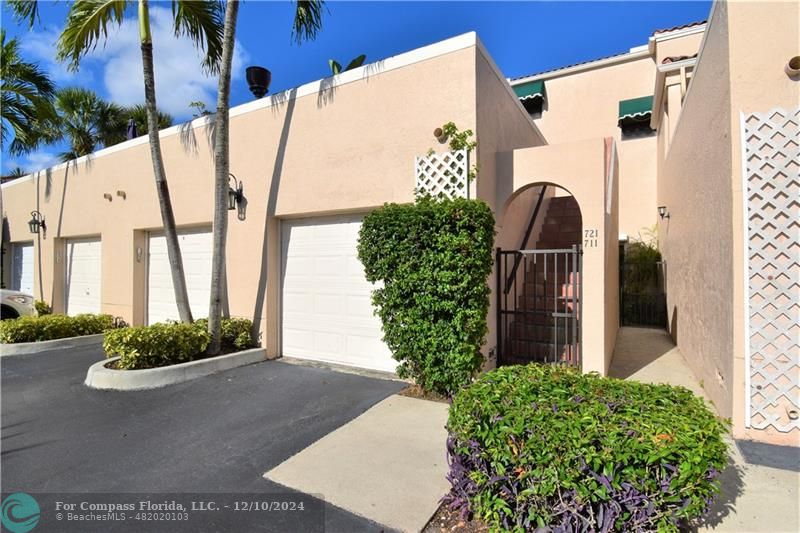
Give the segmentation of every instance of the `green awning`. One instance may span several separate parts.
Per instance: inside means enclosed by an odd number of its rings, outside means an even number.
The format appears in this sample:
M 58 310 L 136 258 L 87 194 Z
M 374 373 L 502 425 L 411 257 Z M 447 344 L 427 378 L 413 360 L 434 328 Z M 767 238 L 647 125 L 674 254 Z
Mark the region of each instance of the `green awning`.
M 521 84 L 513 87 L 514 91 L 518 98 L 522 101 L 530 100 L 538 98 L 543 99 L 545 98 L 545 89 L 544 80 L 537 80 Z
M 649 119 L 652 113 L 653 101 L 653 96 L 646 96 L 637 98 L 625 100 L 619 102 L 619 114 L 618 125 L 622 125 L 623 121 L 640 122 Z

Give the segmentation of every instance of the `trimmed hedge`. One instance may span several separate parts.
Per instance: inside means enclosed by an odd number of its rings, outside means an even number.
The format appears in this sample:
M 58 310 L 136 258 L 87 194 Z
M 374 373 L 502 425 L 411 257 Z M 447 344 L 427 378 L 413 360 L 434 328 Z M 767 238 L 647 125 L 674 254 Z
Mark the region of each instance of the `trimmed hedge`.
M 210 341 L 210 336 L 207 331 L 207 319 L 200 319 L 191 324 L 170 322 L 138 327 L 127 328 L 107 333 L 103 344 L 107 357 L 119 356 L 118 368 L 127 370 L 153 368 L 182 363 L 204 358 L 207 347 Z M 223 353 L 241 350 L 255 346 L 250 337 L 252 322 L 246 319 L 236 318 L 230 319 L 224 318 L 221 325 Z
M 10 320 L 0 321 L 0 343 L 15 343 L 45 341 L 65 338 L 99 334 L 115 328 L 115 320 L 113 316 L 105 314 L 82 314 L 74 316 L 69 316 L 61 314 L 52 314 L 40 316 L 25 316 Z
M 157 323 L 152 325 L 126 328 L 110 332 L 105 335 L 103 346 L 107 357 L 120 356 L 117 364 L 120 369 L 141 369 L 165 366 L 194 360 L 203 354 L 211 340 L 208 332 L 195 324 L 179 323 Z
M 359 235 L 358 255 L 365 268 L 367 280 L 373 283 L 381 282 L 383 286 L 373 291 L 373 303 L 383 325 L 384 339 L 398 363 L 397 372 L 400 377 L 410 377 L 425 390 L 450 395 L 471 380 L 483 361 L 480 349 L 487 331 L 486 319 L 489 303 L 487 280 L 492 268 L 492 250 L 494 234 L 494 218 L 488 205 L 481 201 L 462 199 L 436 201 L 429 198 L 419 198 L 414 205 L 387 204 L 365 216 Z
M 719 489 L 718 473 L 727 465 L 726 426 L 706 406 L 703 400 L 681 387 L 645 384 L 580 373 L 571 367 L 535 365 L 504 367 L 486 374 L 455 396 L 447 425 L 451 491 L 445 499 L 464 516 L 472 512 L 494 528 L 517 531 L 543 528 L 547 531 L 677 531 L 679 527 L 704 514 Z
M 256 345 L 251 338 L 252 321 L 244 318 L 223 318 L 221 321 L 221 344 L 223 353 L 255 347 Z M 208 320 L 204 318 L 195 321 L 196 325 L 206 330 L 208 329 Z

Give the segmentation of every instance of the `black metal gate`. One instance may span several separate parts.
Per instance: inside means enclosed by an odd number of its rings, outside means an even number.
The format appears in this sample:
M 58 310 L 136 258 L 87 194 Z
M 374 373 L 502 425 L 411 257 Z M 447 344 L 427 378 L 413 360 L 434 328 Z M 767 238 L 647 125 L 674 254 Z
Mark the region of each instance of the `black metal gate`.
M 626 263 L 621 257 L 620 270 L 620 321 L 622 326 L 644 326 L 667 327 L 667 308 L 665 288 L 665 263 L 660 261 L 634 262 Z
M 529 250 L 496 250 L 497 338 L 497 365 L 539 363 L 563 363 L 581 366 L 580 326 L 581 280 L 580 276 L 582 255 L 581 247 L 576 245 L 569 249 Z

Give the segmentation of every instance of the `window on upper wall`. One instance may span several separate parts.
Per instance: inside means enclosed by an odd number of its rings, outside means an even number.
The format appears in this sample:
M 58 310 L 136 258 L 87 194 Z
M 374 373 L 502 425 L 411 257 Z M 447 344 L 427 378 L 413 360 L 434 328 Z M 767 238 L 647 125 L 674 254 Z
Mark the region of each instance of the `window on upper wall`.
M 524 107 L 533 118 L 540 118 L 546 105 L 546 93 L 544 80 L 537 80 L 525 83 L 513 87 L 515 93 Z
M 618 124 L 622 134 L 623 139 L 635 138 L 652 135 L 656 131 L 650 127 L 650 123 L 652 115 L 653 100 L 653 96 L 644 96 L 642 97 L 620 101 L 619 103 Z

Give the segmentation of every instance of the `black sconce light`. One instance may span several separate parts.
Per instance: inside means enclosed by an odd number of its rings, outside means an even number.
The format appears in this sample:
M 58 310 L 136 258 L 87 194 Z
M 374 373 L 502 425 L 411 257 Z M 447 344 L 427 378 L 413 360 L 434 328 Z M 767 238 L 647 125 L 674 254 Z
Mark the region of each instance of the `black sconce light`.
M 43 232 L 46 230 L 46 225 L 45 220 L 42 214 L 38 211 L 31 211 L 32 219 L 28 222 L 31 233 L 36 234 L 40 233 L 40 227 Z
M 670 214 L 667 210 L 667 206 L 659 206 L 658 208 L 658 212 L 661 219 L 668 219 L 670 218 Z
M 237 204 L 241 204 L 243 197 L 243 183 L 236 178 L 232 173 L 229 173 L 229 181 L 232 179 L 234 183 L 234 186 L 229 186 L 228 197 L 228 210 L 234 210 L 237 208 Z
M 246 79 L 250 90 L 256 98 L 262 98 L 268 91 L 271 80 L 271 73 L 268 69 L 258 66 L 251 66 L 246 68 Z

